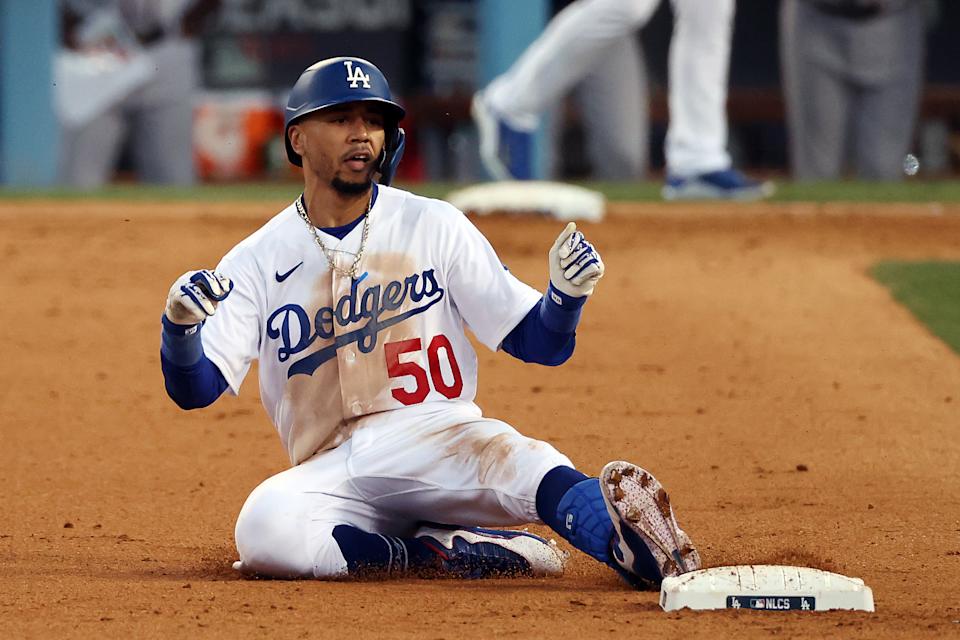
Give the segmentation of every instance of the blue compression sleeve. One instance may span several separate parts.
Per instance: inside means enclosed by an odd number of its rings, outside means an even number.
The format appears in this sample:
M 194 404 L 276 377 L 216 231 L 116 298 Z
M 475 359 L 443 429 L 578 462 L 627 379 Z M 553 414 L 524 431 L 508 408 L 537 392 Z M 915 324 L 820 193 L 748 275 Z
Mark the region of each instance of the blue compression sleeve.
M 538 514 L 546 524 L 580 550 L 602 562 L 608 563 L 610 543 L 613 533 L 613 524 L 607 511 L 598 479 L 589 477 L 571 467 L 559 466 L 547 472 L 536 493 L 536 506 Z
M 572 355 L 575 345 L 575 332 L 586 297 L 575 298 L 558 291 L 550 283 L 547 293 L 506 337 L 502 344 L 503 350 L 522 361 L 553 366 L 560 365 Z
M 204 355 L 200 333 L 201 325 L 193 326 L 178 325 L 171 322 L 164 315 L 162 319 L 163 329 L 161 335 L 161 367 L 164 377 L 166 390 L 170 398 L 182 409 L 192 409 L 205 407 L 213 403 L 226 389 L 228 385 L 220 370 Z

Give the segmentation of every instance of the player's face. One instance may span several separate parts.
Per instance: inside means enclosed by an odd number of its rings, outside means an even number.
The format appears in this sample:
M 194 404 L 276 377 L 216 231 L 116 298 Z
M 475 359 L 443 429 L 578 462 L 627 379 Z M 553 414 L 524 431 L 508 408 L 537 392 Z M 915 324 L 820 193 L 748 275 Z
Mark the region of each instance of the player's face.
M 370 186 L 384 145 L 385 133 L 383 115 L 376 106 L 358 102 L 325 109 L 309 116 L 290 128 L 291 146 L 303 157 L 303 169 L 313 173 L 323 182 L 342 192 L 363 192 Z

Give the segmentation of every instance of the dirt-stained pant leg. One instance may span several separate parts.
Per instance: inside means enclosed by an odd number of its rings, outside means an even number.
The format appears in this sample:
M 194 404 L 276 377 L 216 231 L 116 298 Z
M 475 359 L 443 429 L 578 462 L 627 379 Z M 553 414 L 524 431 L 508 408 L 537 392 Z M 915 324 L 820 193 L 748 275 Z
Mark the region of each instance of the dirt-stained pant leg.
M 359 500 L 349 484 L 348 463 L 351 451 L 351 441 L 335 449 L 321 453 L 298 465 L 273 476 L 261 483 L 248 497 L 237 519 L 235 536 L 242 572 L 280 578 L 338 578 L 347 574 L 347 563 L 331 533 L 338 524 L 349 524 L 366 531 L 376 531 L 397 535 L 408 533 L 409 525 L 378 513 L 373 507 Z
M 381 512 L 394 513 L 412 521 L 428 521 L 470 526 L 518 525 L 541 521 L 536 510 L 536 494 L 543 476 L 558 465 L 573 466 L 570 460 L 548 443 L 524 436 L 506 423 L 488 418 L 468 418 L 456 421 L 436 420 L 389 429 L 365 430 L 359 433 L 362 444 L 356 442 L 350 459 L 351 483 L 365 501 Z
M 364 531 L 397 536 L 412 536 L 422 521 L 470 526 L 485 525 L 517 525 L 541 521 L 536 511 L 536 493 L 543 476 L 553 467 L 573 464 L 549 444 L 523 436 L 506 423 L 470 415 L 446 415 L 393 422 L 360 429 L 346 443 L 265 480 L 248 497 L 237 519 L 235 535 L 243 572 L 283 578 L 296 577 L 334 578 L 346 575 L 347 564 L 331 532 L 339 524 L 352 525 Z

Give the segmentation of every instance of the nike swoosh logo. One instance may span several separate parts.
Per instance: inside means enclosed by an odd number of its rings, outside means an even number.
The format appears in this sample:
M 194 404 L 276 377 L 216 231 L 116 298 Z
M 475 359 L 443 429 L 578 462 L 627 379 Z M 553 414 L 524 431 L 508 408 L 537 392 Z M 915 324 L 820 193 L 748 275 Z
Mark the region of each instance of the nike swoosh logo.
M 301 266 L 304 265 L 302 261 L 288 271 L 282 274 L 279 272 L 275 272 L 276 282 L 280 283 L 284 282 L 287 278 Z

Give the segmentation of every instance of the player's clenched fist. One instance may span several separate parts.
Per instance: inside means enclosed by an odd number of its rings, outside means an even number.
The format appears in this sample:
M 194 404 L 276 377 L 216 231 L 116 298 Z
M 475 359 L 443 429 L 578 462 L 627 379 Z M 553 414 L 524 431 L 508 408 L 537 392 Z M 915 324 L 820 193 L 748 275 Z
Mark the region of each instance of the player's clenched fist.
M 549 253 L 550 280 L 554 287 L 563 293 L 572 297 L 582 297 L 591 295 L 595 286 L 604 273 L 604 265 L 599 254 L 591 244 L 586 241 L 582 233 L 576 230 L 576 223 L 570 222 L 558 237 Z
M 202 270 L 186 272 L 173 284 L 168 295 L 165 311 L 165 315 L 171 322 L 181 325 L 197 325 L 214 314 L 218 303 L 226 298 L 233 289 L 233 283 L 228 277 L 211 270 Z

